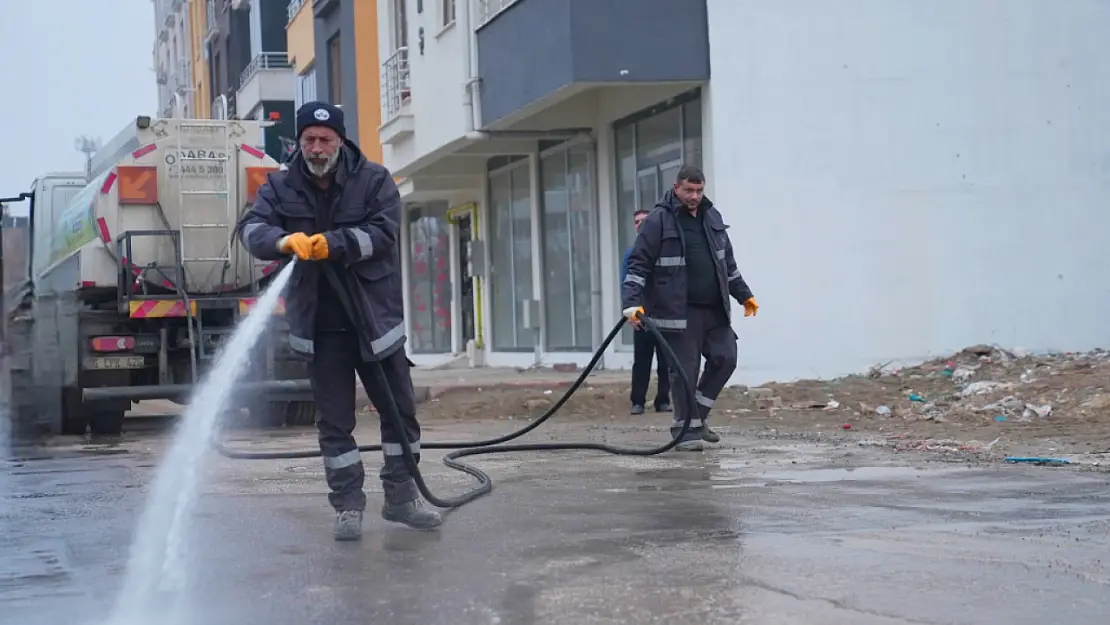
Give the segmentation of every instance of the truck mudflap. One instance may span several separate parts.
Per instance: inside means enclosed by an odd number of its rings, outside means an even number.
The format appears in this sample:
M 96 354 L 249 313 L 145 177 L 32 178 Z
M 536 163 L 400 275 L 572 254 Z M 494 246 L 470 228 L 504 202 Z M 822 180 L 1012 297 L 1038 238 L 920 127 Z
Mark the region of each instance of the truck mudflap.
M 95 387 L 82 389 L 82 399 L 87 402 L 94 401 L 126 399 L 134 401 L 186 398 L 198 387 L 192 384 L 166 384 L 162 385 L 115 387 Z M 294 380 L 276 380 L 236 384 L 236 393 L 264 394 L 267 400 L 286 400 L 301 399 L 306 395 L 310 395 L 312 389 L 310 379 L 298 379 Z

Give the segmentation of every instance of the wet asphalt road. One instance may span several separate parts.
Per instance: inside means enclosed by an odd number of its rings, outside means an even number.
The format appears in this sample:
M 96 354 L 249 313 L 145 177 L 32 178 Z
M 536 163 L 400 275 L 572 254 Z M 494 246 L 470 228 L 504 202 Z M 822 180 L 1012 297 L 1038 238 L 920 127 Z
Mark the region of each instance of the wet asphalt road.
M 439 532 L 422 533 L 389 525 L 376 516 L 376 493 L 361 544 L 334 543 L 318 460 L 246 462 L 214 458 L 189 547 L 196 571 L 190 622 L 217 625 L 387 624 L 394 625 L 671 624 L 849 625 L 1106 623 L 1110 615 L 1110 503 L 1107 474 L 1031 467 L 953 465 L 863 448 L 729 437 L 721 450 L 648 459 L 604 457 L 590 454 L 496 456 L 477 461 L 496 481 L 495 493 L 452 514 Z M 126 550 L 165 434 L 133 433 L 119 446 L 65 442 L 8 470 L 7 502 L 0 504 L 0 625 L 97 625 L 110 609 L 126 563 Z M 650 433 L 567 426 L 550 430 L 551 436 L 652 441 Z M 466 478 L 445 469 L 429 453 L 427 477 L 439 492 L 456 492 L 467 485 Z M 269 449 L 312 446 L 311 431 L 262 438 Z M 426 439 L 467 438 L 464 429 L 455 425 L 428 428 Z M 497 423 L 469 428 L 488 434 Z

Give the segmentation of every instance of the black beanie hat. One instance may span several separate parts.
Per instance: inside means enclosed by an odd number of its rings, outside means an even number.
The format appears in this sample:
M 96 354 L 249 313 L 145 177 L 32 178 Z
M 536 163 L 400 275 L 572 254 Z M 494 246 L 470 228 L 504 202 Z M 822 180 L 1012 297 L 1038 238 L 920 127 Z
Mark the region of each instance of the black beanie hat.
M 325 126 L 337 132 L 342 139 L 346 137 L 343 112 L 340 108 L 324 102 L 315 101 L 306 103 L 299 108 L 296 114 L 296 130 L 298 139 L 307 127 L 314 126 Z

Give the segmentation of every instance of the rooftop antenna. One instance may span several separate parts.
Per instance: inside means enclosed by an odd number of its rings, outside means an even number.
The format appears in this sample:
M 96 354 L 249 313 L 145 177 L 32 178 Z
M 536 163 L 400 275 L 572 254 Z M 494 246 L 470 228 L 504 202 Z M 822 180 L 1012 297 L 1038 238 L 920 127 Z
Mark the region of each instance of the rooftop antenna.
M 83 135 L 75 139 L 75 149 L 84 154 L 86 159 L 85 164 L 85 172 L 86 180 L 91 180 L 92 176 L 92 160 L 94 155 L 101 148 L 101 143 L 99 138 L 93 138 Z

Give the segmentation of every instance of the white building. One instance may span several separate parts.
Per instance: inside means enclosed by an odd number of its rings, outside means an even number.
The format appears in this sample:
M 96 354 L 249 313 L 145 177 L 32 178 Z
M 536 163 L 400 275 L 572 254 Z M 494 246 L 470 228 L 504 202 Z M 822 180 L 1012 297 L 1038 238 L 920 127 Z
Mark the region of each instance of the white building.
M 631 241 L 631 211 L 654 203 L 683 161 L 701 165 L 708 175 L 708 193 L 727 221 L 741 269 L 764 308 L 755 320 L 733 305 L 741 360 L 734 382 L 856 373 L 877 362 L 924 359 L 983 341 L 1039 349 L 1086 349 L 1110 342 L 1110 249 L 1104 242 L 1110 210 L 1110 56 L 1102 50 L 1110 24 L 1110 5 L 1101 1 L 984 0 L 945 10 L 943 3 L 914 1 L 742 0 L 428 0 L 419 14 L 404 0 L 380 1 L 384 161 L 399 178 L 410 211 L 403 228 L 410 348 L 417 362 L 434 362 L 464 351 L 470 337 L 488 365 L 584 362 L 620 314 L 618 274 L 623 251 Z M 482 239 L 486 259 L 469 267 L 462 259 L 470 238 Z M 606 367 L 629 367 L 631 354 L 624 344 L 605 354 Z
M 155 30 L 157 34 L 154 45 L 153 58 L 158 88 L 158 115 L 162 117 L 193 117 L 192 105 L 193 79 L 190 39 L 189 17 L 186 0 L 152 0 L 155 10 Z

